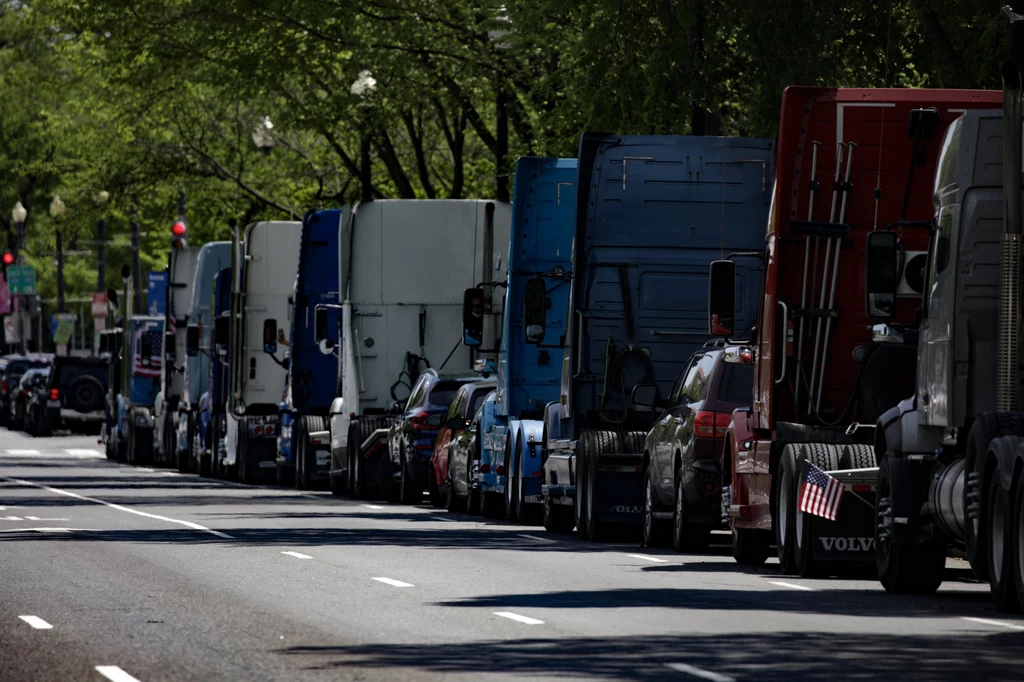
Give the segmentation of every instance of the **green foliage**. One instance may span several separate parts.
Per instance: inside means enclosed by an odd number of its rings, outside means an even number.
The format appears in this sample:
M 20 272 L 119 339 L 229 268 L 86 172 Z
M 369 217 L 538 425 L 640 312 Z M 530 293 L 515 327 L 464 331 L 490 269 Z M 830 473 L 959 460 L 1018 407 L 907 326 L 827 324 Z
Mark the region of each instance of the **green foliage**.
M 0 0 L 0 228 L 9 248 L 15 244 L 9 209 L 19 200 L 29 209 L 26 250 L 47 298 L 54 295 L 53 253 L 57 228 L 85 254 L 67 257 L 68 297 L 84 296 L 96 288 L 94 230 L 102 216 L 115 240 L 108 250 L 108 286 L 131 255 L 127 240 L 133 210 L 143 227 L 143 268 L 162 269 L 179 192 L 186 194 L 192 242 L 228 237 L 227 221 L 302 216 L 307 210 L 359 199 L 360 142 L 371 141 L 371 186 L 375 197 L 494 197 L 500 139 L 498 93 L 503 93 L 509 133 L 505 173 L 519 154 L 573 155 L 582 129 L 629 133 L 774 135 L 781 92 L 788 85 L 925 87 L 998 87 L 998 66 L 1007 49 L 1007 25 L 994 4 L 973 0 L 853 0 L 843 3 L 802 0 L 560 0 L 220 0 Z M 253 130 L 267 118 L 272 121 L 273 149 L 265 154 L 254 146 Z M 68 204 L 59 226 L 46 210 L 55 193 Z M 377 87 L 360 94 L 351 88 L 363 71 L 370 71 Z M 110 202 L 100 207 L 92 199 L 101 189 L 110 193 Z

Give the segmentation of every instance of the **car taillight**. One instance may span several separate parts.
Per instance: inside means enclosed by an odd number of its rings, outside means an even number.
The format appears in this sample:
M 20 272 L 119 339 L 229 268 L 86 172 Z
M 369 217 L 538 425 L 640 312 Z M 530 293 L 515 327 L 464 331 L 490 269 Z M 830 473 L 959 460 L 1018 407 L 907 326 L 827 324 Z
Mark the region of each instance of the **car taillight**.
M 694 434 L 699 437 L 712 438 L 716 436 L 726 436 L 731 417 L 730 413 L 718 413 L 710 411 L 698 411 L 694 420 Z
M 256 424 L 251 427 L 251 433 L 254 435 L 261 435 L 263 432 L 263 428 L 261 424 Z
M 59 389 L 55 388 L 53 388 L 50 392 L 50 400 L 58 400 L 59 398 Z
M 723 437 L 727 435 L 728 431 L 728 427 L 731 421 L 731 413 L 717 413 L 715 422 L 717 435 Z
M 414 430 L 422 430 L 431 429 L 432 427 L 427 423 L 430 416 L 428 412 L 423 411 L 411 417 L 410 422 Z

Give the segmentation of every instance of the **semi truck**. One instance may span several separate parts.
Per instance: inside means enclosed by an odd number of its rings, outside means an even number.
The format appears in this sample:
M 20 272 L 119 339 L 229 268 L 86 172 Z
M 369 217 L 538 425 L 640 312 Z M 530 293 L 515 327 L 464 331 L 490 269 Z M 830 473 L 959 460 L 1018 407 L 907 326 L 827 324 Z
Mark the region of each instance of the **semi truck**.
M 156 463 L 168 466 L 178 465 L 176 441 L 177 437 L 178 408 L 185 386 L 185 378 L 183 368 L 185 364 L 186 334 L 199 250 L 188 246 L 183 237 L 177 237 L 172 230 L 172 239 L 165 284 L 159 306 L 151 290 L 149 312 L 153 315 L 161 314 L 165 317 L 164 361 L 161 366 L 160 389 L 153 403 L 154 437 L 154 456 Z
M 226 413 L 228 378 L 227 356 L 230 337 L 230 324 L 232 277 L 232 269 L 228 267 L 222 269 L 211 278 L 209 289 L 211 293 L 208 304 L 210 322 L 207 326 L 190 325 L 188 332 L 188 354 L 190 359 L 206 352 L 206 389 L 196 401 L 194 423 L 189 444 L 189 468 L 205 476 L 212 475 L 214 462 L 220 462 L 222 451 L 221 442 L 226 430 Z
M 317 482 L 328 480 L 330 468 L 329 441 L 313 442 L 308 434 L 326 431 L 330 406 L 337 392 L 338 363 L 333 353 L 323 353 L 315 337 L 315 316 L 319 313 L 326 328 L 336 328 L 339 314 L 339 238 L 342 210 L 334 209 L 309 213 L 303 220 L 295 288 L 290 300 L 292 305 L 287 390 L 281 409 L 277 464 L 278 483 L 283 485 L 293 481 L 298 489 L 308 489 Z
M 753 323 L 762 263 L 763 235 L 769 209 L 771 168 L 771 140 L 715 137 L 639 136 L 584 133 L 580 143 L 570 296 L 566 313 L 559 399 L 546 405 L 544 416 L 542 493 L 545 527 L 552 532 L 569 532 L 575 526 L 581 539 L 599 540 L 615 525 L 637 526 L 641 520 L 643 480 L 647 463 L 642 443 L 653 422 L 652 406 L 659 405 L 690 355 L 706 341 L 707 265 L 724 254 L 739 253 L 738 320 L 742 328 Z M 524 329 L 546 324 L 546 302 L 525 308 Z M 643 404 L 633 402 L 635 387 L 643 387 Z M 658 510 L 660 517 L 671 518 L 671 512 Z
M 494 278 L 505 259 L 510 227 L 508 203 L 482 200 L 382 200 L 349 205 L 342 209 L 339 245 L 340 312 L 333 327 L 328 325 L 327 306 L 320 306 L 315 341 L 337 357 L 338 392 L 330 407 L 328 431 L 310 433 L 310 439 L 329 440 L 331 490 L 337 494 L 347 491 L 357 497 L 392 494 L 394 474 L 401 475 L 401 468 L 394 464 L 387 443 L 388 413 L 396 413 L 423 371 L 432 366 L 439 370 L 472 369 L 475 359 L 495 358 L 500 298 L 494 298 Z M 482 285 L 486 292 L 482 344 L 473 348 L 462 347 L 462 306 L 465 288 Z
M 231 241 L 205 243 L 198 251 L 193 282 L 190 289 L 191 297 L 185 317 L 187 325 L 178 324 L 178 328 L 185 328 L 185 357 L 179 368 L 183 378 L 183 390 L 177 402 L 177 411 L 175 417 L 175 430 L 172 436 L 177 468 L 182 472 L 193 471 L 199 473 L 199 469 L 194 469 L 191 454 L 191 445 L 195 431 L 200 397 L 209 390 L 210 365 L 213 349 L 209 342 L 210 336 L 202 332 L 211 328 L 213 317 L 211 313 L 215 280 L 218 273 L 231 266 Z
M 937 146 L 932 218 L 915 231 L 929 238 L 920 319 L 902 326 L 890 311 L 899 290 L 894 272 L 899 274 L 908 231 L 886 230 L 869 235 L 865 281 L 868 307 L 875 322 L 874 333 L 889 343 L 905 342 L 917 351 L 916 380 L 903 401 L 878 417 L 874 445 L 878 464 L 873 547 L 879 578 L 889 593 L 933 593 L 943 581 L 947 553 L 967 557 L 976 576 L 988 580 L 997 609 L 1012 612 L 1024 608 L 1024 418 L 1020 367 L 1022 303 L 1020 296 L 1022 220 L 1021 93 L 1024 70 L 1024 18 L 1009 11 L 1013 54 L 1003 67 L 1002 109 L 966 112 L 949 125 Z
M 293 221 L 267 222 L 248 224 L 241 239 L 237 227 L 233 227 L 232 283 L 229 348 L 226 360 L 229 375 L 223 457 L 214 456 L 214 475 L 235 476 L 243 483 L 276 478 L 277 438 L 280 402 L 286 388 L 287 370 L 278 339 L 287 343 L 289 304 L 298 265 L 301 222 Z
M 947 90 L 789 88 L 783 93 L 775 177 L 772 183 L 773 206 L 765 243 L 767 262 L 752 343 L 755 371 L 751 408 L 737 410 L 724 428 L 728 470 L 724 473 L 723 512 L 731 526 L 734 558 L 745 565 L 764 564 L 774 540 L 782 572 L 806 576 L 850 570 L 874 561 L 875 420 L 914 390 L 916 352 L 911 344 L 885 343 L 871 331 L 872 316 L 864 304 L 862 279 L 868 234 L 889 230 L 902 236 L 904 249 L 897 291 L 888 305 L 894 325 L 912 324 L 924 284 L 922 274 L 928 237 L 924 225 L 931 216 L 930 177 L 939 154 L 936 139 L 965 109 L 992 106 L 999 93 Z M 733 318 L 734 262 L 723 259 L 711 265 L 708 325 L 713 335 L 730 335 L 741 323 Z M 834 518 L 802 512 L 800 501 L 812 466 L 838 482 L 844 492 Z
M 500 340 L 496 367 L 490 368 L 497 376 L 496 398 L 481 420 L 480 459 L 475 470 L 483 514 L 490 517 L 503 516 L 512 521 L 539 522 L 541 513 L 540 480 L 544 406 L 557 398 L 563 351 L 562 337 L 572 275 L 571 256 L 575 213 L 577 160 L 523 157 L 516 162 L 511 218 L 512 223 Z M 528 302 L 552 310 L 543 327 L 524 329 L 524 312 Z M 471 341 L 480 334 L 478 329 L 464 329 L 464 339 Z M 469 301 L 484 295 L 483 290 L 471 290 L 463 299 Z M 464 310 L 464 324 L 475 320 L 470 310 Z

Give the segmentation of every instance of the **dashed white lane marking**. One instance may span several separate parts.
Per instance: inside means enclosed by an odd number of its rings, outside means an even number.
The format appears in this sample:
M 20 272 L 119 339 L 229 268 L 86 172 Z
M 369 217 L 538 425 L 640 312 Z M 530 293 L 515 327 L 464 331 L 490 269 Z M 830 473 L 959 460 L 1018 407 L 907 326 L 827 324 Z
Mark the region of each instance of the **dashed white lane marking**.
M 515 534 L 520 537 L 537 541 L 546 542 L 554 542 L 554 540 L 537 536 L 526 534 Z
M 363 507 L 371 509 L 382 509 L 385 507 L 378 505 L 368 504 L 364 504 Z
M 137 678 L 133 677 L 117 666 L 96 666 L 95 670 L 112 682 L 140 682 Z
M 68 518 L 43 518 L 35 516 L 25 516 L 25 520 L 36 521 L 64 521 L 71 520 Z
M 373 580 L 395 587 L 403 588 L 410 587 L 414 587 L 414 585 L 412 584 L 384 577 L 374 577 Z
M 24 520 L 20 517 L 16 516 L 8 516 L 0 518 L 0 520 L 13 521 L 19 521 Z
M 721 674 L 706 670 L 684 663 L 667 663 L 666 667 L 676 671 L 713 682 L 734 682 L 734 678 Z
M 647 555 L 637 554 L 627 554 L 626 556 L 651 562 L 658 563 L 667 563 L 667 560 Z
M 16 456 L 35 455 L 39 455 L 41 451 L 34 449 L 8 449 L 4 451 L 6 454 Z
M 771 581 L 771 584 L 778 586 L 797 590 L 806 591 L 815 591 L 815 589 L 810 587 L 805 586 L 787 582 L 779 581 Z
M 143 467 L 135 467 L 135 471 L 139 472 L 152 473 L 156 473 L 156 470 L 151 468 Z
M 295 558 L 302 559 L 312 559 L 311 556 L 296 552 L 292 551 L 282 551 L 281 553 L 285 555 L 291 556 Z
M 99 451 L 94 449 L 80 449 L 70 448 L 65 450 L 66 454 L 76 457 L 86 457 L 105 458 L 105 455 Z
M 1024 625 L 1021 625 L 994 620 L 971 617 L 962 617 L 963 620 L 980 624 L 996 626 L 1002 627 L 1008 629 L 1020 631 L 1024 631 Z
M 211 534 L 226 539 L 234 539 L 233 536 L 206 527 L 192 522 L 174 519 L 133 509 L 98 499 L 24 480 L 5 477 L 0 477 L 0 479 L 46 490 L 57 494 L 103 505 L 116 510 L 144 517 L 184 526 L 191 529 Z
M 38 616 L 30 615 L 20 615 L 19 618 L 30 625 L 33 629 L 52 629 L 53 626 Z
M 90 531 L 93 529 L 58 527 L 40 527 L 36 528 L 26 528 L 6 529 L 0 530 L 0 533 L 36 532 L 40 532 L 44 533 L 51 532 L 63 533 L 75 531 Z
M 530 625 L 537 625 L 544 624 L 544 621 L 511 612 L 492 612 L 497 616 L 510 619 L 519 622 Z

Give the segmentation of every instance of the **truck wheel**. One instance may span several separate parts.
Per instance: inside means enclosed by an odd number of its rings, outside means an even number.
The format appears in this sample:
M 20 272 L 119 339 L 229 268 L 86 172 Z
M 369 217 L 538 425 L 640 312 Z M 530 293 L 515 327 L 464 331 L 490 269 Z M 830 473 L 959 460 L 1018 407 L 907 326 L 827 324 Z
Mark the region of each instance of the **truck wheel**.
M 695 524 L 687 519 L 688 514 L 686 504 L 683 477 L 677 475 L 674 499 L 672 545 L 674 550 L 679 553 L 692 553 L 706 550 L 710 541 L 710 526 L 703 524 Z
M 1013 497 L 1014 503 L 1011 534 L 1013 541 L 1012 553 L 1014 578 L 1017 600 L 1022 611 L 1024 611 L 1024 475 L 1020 475 L 1017 480 Z
M 500 494 L 490 491 L 480 491 L 480 507 L 481 513 L 485 518 L 492 519 L 503 518 L 504 504 Z
M 976 416 L 969 432 L 965 453 L 965 464 L 964 507 L 965 515 L 964 532 L 967 558 L 977 579 L 985 581 L 988 577 L 988 564 L 984 533 L 979 533 L 979 523 L 986 507 L 985 492 L 982 467 L 991 442 L 998 437 L 1006 435 L 1024 435 L 1024 413 L 983 413 Z
M 987 490 L 987 504 L 984 527 L 988 561 L 989 582 L 992 596 L 998 610 L 1002 612 L 1013 612 L 1019 609 L 1015 583 L 1013 577 L 1013 572 L 1011 522 L 1009 512 L 1009 494 L 1002 486 L 998 472 L 992 472 Z M 993 441 L 993 447 L 999 441 Z
M 296 489 L 307 490 L 311 487 L 308 446 L 308 425 L 305 417 L 297 416 L 293 422 L 292 443 L 295 465 L 295 471 L 294 484 Z
M 578 447 L 575 454 L 575 477 L 576 481 L 574 505 L 574 512 L 577 535 L 578 539 L 586 541 L 590 539 L 589 534 L 589 522 L 587 512 L 587 481 L 586 470 L 589 460 L 586 450 Z
M 794 516 L 797 474 L 797 450 L 795 445 L 786 445 L 783 449 L 777 475 L 776 513 L 774 519 L 777 551 L 781 572 L 785 575 L 792 575 L 796 573 L 796 566 L 794 548 L 795 520 Z
M 567 506 L 554 504 L 549 496 L 544 496 L 543 507 L 543 524 L 547 532 L 552 533 L 570 533 L 573 529 L 575 521 L 573 517 L 572 512 Z
M 889 457 L 885 456 L 879 464 L 875 512 L 876 523 L 875 538 L 876 568 L 880 581 L 887 592 L 895 594 L 912 594 L 925 595 L 934 593 L 942 582 L 945 563 L 945 545 L 940 541 L 931 540 L 917 544 L 892 542 L 891 532 L 892 522 L 891 495 L 891 481 L 889 471 Z
M 516 462 L 517 448 L 513 448 L 512 443 L 513 439 L 510 435 L 506 440 L 506 450 L 504 458 L 504 467 L 506 474 L 506 478 L 504 498 L 504 515 L 507 520 L 514 523 L 520 521 L 520 512 L 519 497 L 520 491 L 515 474 L 519 469 L 513 466 Z
M 854 444 L 841 446 L 841 452 L 839 460 L 839 469 L 844 470 L 873 468 L 877 467 L 876 457 L 874 447 L 870 445 Z
M 361 500 L 366 498 L 366 489 L 364 483 L 366 473 L 363 459 L 359 454 L 354 452 L 350 448 L 348 453 L 351 488 L 351 494 L 353 498 Z
M 154 433 L 152 429 L 133 429 L 136 463 L 147 464 L 152 464 L 154 456 Z
M 792 500 L 793 504 L 790 510 L 793 518 L 793 548 L 797 574 L 806 578 L 819 576 L 822 572 L 822 566 L 815 563 L 813 556 L 813 530 L 814 516 L 799 510 L 802 479 L 797 466 L 794 493 Z M 842 469 L 841 462 L 844 456 L 851 461 L 868 462 L 868 455 L 865 451 L 872 446 L 849 446 L 843 447 L 835 445 L 818 443 L 807 443 L 802 448 L 802 457 L 797 457 L 797 463 L 803 459 L 825 471 Z M 872 453 L 869 458 L 872 463 L 874 458 Z
M 738 564 L 746 566 L 760 566 L 765 563 L 770 553 L 770 532 L 763 530 L 740 528 L 733 527 L 732 532 L 732 551 L 733 557 Z
M 667 543 L 668 529 L 663 521 L 654 517 L 655 508 L 654 495 L 653 467 L 648 466 L 645 476 L 644 493 L 644 502 L 642 526 L 642 547 L 664 547 Z

